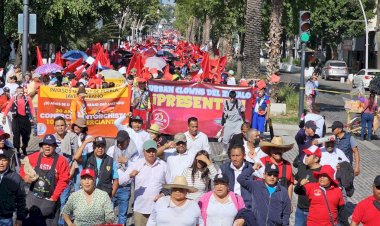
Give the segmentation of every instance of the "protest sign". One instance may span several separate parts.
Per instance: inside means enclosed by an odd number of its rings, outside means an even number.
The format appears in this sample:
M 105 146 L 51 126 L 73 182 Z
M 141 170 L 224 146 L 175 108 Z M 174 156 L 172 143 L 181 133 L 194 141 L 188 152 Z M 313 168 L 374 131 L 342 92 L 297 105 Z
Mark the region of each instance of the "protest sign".
M 215 137 L 217 133 L 221 128 L 221 122 L 223 110 L 223 102 L 229 98 L 229 92 L 234 89 L 237 94 L 237 99 L 241 100 L 246 108 L 245 115 L 247 121 L 250 121 L 252 109 L 252 98 L 251 87 L 245 87 L 218 85 L 203 83 L 202 84 L 186 82 L 177 82 L 158 80 L 153 81 L 149 81 L 149 89 L 151 93 L 152 111 L 150 118 L 150 124 L 155 123 L 161 126 L 161 132 L 167 134 L 174 134 L 187 131 L 187 119 L 191 117 L 197 117 L 199 122 L 199 130 L 203 132 L 209 137 Z
M 99 110 L 102 112 L 94 115 L 87 115 L 86 119 L 90 134 L 94 136 L 115 137 L 117 133 L 117 129 L 114 125 L 114 121 L 122 115 L 130 111 L 130 88 L 127 86 L 121 86 L 119 87 L 104 89 L 87 89 L 87 98 L 86 96 L 87 105 L 90 109 Z M 56 87 L 48 86 L 41 86 L 39 91 L 37 117 L 38 125 L 38 135 L 41 136 L 54 133 L 54 117 L 61 116 L 65 118 L 67 122 L 70 122 L 70 106 L 72 99 L 76 98 L 77 88 Z

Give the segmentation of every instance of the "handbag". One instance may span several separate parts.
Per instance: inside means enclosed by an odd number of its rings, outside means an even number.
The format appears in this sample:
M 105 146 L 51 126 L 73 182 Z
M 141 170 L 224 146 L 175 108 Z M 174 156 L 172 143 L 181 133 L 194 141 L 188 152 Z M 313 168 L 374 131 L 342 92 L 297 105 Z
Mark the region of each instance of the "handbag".
M 329 214 L 331 224 L 333 225 L 331 226 L 335 226 L 334 220 L 331 212 L 330 207 L 328 203 L 327 197 L 326 196 L 326 192 L 325 194 L 326 190 L 322 187 L 320 187 L 322 191 L 323 196 L 326 203 Z

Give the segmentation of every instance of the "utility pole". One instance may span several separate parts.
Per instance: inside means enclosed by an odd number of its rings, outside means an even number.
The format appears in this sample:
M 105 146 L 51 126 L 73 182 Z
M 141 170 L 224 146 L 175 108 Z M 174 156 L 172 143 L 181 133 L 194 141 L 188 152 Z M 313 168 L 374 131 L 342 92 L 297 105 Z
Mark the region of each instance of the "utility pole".
M 23 29 L 22 48 L 22 73 L 24 77 L 25 75 L 27 70 L 28 64 L 28 46 L 29 26 L 29 0 L 23 0 Z
M 365 68 L 367 71 L 368 67 L 368 61 L 369 45 L 369 36 L 368 23 L 364 8 L 363 4 L 361 0 L 358 0 L 360 4 L 362 11 L 364 19 L 365 25 L 366 38 L 365 51 Z
M 299 103 L 299 113 L 298 115 L 300 120 L 304 109 L 304 104 L 305 86 L 305 66 L 306 56 L 305 51 L 306 43 L 304 42 L 302 42 L 301 53 L 301 67 L 300 84 Z

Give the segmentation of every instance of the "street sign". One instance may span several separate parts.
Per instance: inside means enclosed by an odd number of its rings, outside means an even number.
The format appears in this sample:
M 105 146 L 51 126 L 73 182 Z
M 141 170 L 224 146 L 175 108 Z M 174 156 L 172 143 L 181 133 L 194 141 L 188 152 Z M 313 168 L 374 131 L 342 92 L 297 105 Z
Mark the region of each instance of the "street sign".
M 37 19 L 36 14 L 29 14 L 29 34 L 36 34 L 37 23 Z M 18 14 L 18 33 L 21 34 L 23 33 L 23 14 Z

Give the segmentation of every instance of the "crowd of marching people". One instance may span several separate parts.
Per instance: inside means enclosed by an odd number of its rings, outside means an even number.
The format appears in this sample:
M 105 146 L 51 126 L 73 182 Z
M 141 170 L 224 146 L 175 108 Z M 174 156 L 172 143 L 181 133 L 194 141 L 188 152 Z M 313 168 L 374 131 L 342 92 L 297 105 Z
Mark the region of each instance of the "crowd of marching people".
M 213 161 L 213 152 L 207 136 L 196 117 L 189 117 L 186 123 L 189 129 L 170 137 L 160 133 L 160 125 L 148 124 L 149 94 L 147 83 L 149 79 L 158 79 L 166 73 L 152 70 L 145 77 L 136 75 L 138 68 L 122 71 L 127 83 L 133 87 L 131 106 L 114 124 L 118 131 L 112 139 L 92 136 L 86 121 L 86 115 L 99 113 L 86 104 L 87 88 L 111 88 L 114 84 L 105 82 L 100 69 L 94 77 L 82 72 L 79 77 L 72 73 L 53 72 L 43 75 L 31 72 L 23 77 L 17 65 L 5 80 L 0 99 L 0 106 L 3 113 L 3 124 L 9 123 L 13 137 L 10 143 L 10 134 L 0 129 L 0 226 L 52 226 L 61 225 L 91 226 L 109 224 L 127 225 L 129 218 L 133 216 L 134 226 L 244 226 L 290 225 L 290 214 L 295 213 L 295 225 L 362 225 L 374 226 L 380 224 L 380 175 L 375 178 L 372 187 L 373 195 L 360 202 L 356 207 L 350 220 L 346 200 L 354 194 L 353 179 L 360 174 L 360 157 L 358 147 L 353 136 L 345 132 L 343 122 L 335 121 L 331 127 L 331 133 L 325 135 L 322 129 L 324 121 L 314 100 L 310 100 L 306 114 L 295 137 L 296 144 L 286 144 L 283 137 L 275 136 L 268 138 L 264 135 L 265 125 L 270 115 L 270 101 L 267 84 L 261 80 L 248 83 L 242 79 L 240 85 L 253 85 L 252 119 L 245 119 L 245 106 L 236 97 L 236 91 L 230 91 L 228 100 L 223 101 L 222 130 L 220 136 L 224 154 L 229 158 L 220 166 Z M 60 116 L 54 119 L 54 134 L 45 135 L 39 145 L 39 149 L 32 153 L 27 146 L 32 133 L 36 134 L 36 115 L 38 111 L 38 89 L 42 85 L 77 87 L 77 97 L 71 101 L 71 122 Z M 170 80 L 183 80 L 200 82 L 183 65 L 172 74 L 179 73 Z M 237 85 L 231 69 L 223 80 L 228 85 Z M 295 148 L 299 150 L 296 159 L 286 159 L 283 154 Z M 292 208 L 295 192 L 297 196 L 297 206 Z M 129 124 L 122 124 L 128 118 Z

